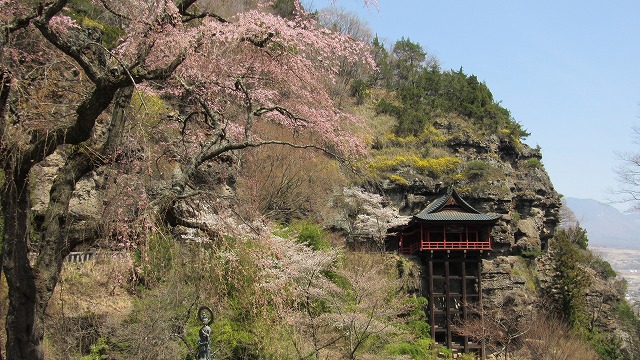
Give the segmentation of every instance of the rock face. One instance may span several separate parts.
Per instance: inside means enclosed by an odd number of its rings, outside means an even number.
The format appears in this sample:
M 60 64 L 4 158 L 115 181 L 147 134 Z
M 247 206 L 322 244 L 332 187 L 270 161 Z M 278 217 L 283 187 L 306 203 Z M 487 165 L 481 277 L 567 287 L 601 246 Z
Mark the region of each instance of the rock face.
M 540 151 L 524 145 L 513 147 L 492 136 L 487 142 L 472 141 L 465 144 L 459 137 L 450 147 L 458 156 L 468 161 L 478 160 L 490 164 L 504 175 L 498 178 L 462 179 L 452 184 L 466 201 L 479 211 L 502 215 L 491 234 L 494 247 L 493 256 L 519 255 L 525 253 L 538 253 L 546 249 L 558 223 L 561 201 L 541 163 Z M 393 207 L 397 209 L 400 216 L 414 215 L 440 194 L 445 185 L 436 179 L 421 176 L 407 186 L 401 186 L 388 182 L 383 185 L 383 193 Z
M 332 208 L 340 210 L 334 212 L 330 221 L 332 226 L 348 234 L 348 240 L 352 248 L 372 250 L 384 250 L 387 229 L 409 222 L 410 217 L 401 215 L 397 207 L 385 196 L 365 191 L 357 187 L 348 187 L 343 189 L 341 194 L 334 196 L 332 200 Z
M 70 215 L 76 220 L 100 218 L 104 207 L 101 199 L 98 195 L 98 190 L 101 189 L 104 181 L 100 175 L 96 172 L 91 172 L 89 175 L 81 179 L 76 185 L 76 189 L 69 205 Z M 43 216 L 49 201 L 49 191 L 57 171 L 64 163 L 64 159 L 60 152 L 55 152 L 39 165 L 34 168 L 32 177 L 39 179 L 34 185 L 32 201 L 32 210 L 36 216 Z
M 350 190 L 345 192 L 343 203 L 349 211 L 350 215 L 340 221 L 331 221 L 335 226 L 361 241 L 371 240 L 378 241 L 379 228 L 374 232 L 360 231 L 349 224 L 354 223 L 345 220 L 360 218 L 370 222 L 374 219 L 377 226 L 385 226 L 404 221 L 417 213 L 442 193 L 445 187 L 453 185 L 463 198 L 476 209 L 482 212 L 502 215 L 492 230 L 493 249 L 489 257 L 536 254 L 546 250 L 560 219 L 561 201 L 541 163 L 542 156 L 540 151 L 511 138 L 492 135 L 486 138 L 479 138 L 444 123 L 439 128 L 448 138 L 445 145 L 448 153 L 468 164 L 478 164 L 482 167 L 474 173 L 470 172 L 465 176 L 444 179 L 418 174 L 410 169 L 402 170 L 404 177 L 414 179 L 408 184 L 400 184 L 386 180 L 369 195 L 355 194 Z M 376 206 L 360 206 L 355 210 L 349 203 L 376 203 Z M 381 211 L 381 207 L 389 208 L 394 215 Z M 376 200 L 375 196 L 383 196 Z

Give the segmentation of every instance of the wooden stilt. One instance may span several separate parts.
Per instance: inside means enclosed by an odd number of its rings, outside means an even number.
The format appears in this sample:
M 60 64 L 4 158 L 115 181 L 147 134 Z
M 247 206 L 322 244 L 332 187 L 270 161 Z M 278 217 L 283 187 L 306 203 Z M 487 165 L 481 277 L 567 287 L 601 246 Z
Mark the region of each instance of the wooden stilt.
M 428 280 L 427 278 L 428 286 L 428 292 L 429 296 L 428 301 L 429 315 L 428 313 L 429 318 L 430 330 L 432 339 L 436 339 L 435 333 L 436 329 L 435 316 L 436 307 L 435 306 L 435 302 L 433 280 L 433 252 L 431 252 L 427 267 L 428 269 Z

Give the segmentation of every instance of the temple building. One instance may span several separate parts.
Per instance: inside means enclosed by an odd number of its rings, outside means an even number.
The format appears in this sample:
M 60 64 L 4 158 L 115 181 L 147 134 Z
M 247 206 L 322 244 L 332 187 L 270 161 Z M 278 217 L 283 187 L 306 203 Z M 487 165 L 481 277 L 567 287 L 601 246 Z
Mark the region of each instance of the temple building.
M 456 333 L 456 327 L 472 319 L 482 321 L 482 294 L 481 272 L 482 268 L 482 257 L 492 250 L 491 229 L 501 216 L 482 213 L 475 209 L 460 197 L 453 188 L 449 188 L 446 193 L 429 203 L 426 208 L 413 217 L 407 224 L 390 229 L 387 245 L 401 254 L 418 257 L 422 263 L 424 271 L 422 286 L 422 293 L 428 300 L 426 312 L 428 319 L 432 338 L 438 343 L 456 351 L 468 353 L 474 352 L 484 358 L 483 344 L 473 342 L 471 338 Z

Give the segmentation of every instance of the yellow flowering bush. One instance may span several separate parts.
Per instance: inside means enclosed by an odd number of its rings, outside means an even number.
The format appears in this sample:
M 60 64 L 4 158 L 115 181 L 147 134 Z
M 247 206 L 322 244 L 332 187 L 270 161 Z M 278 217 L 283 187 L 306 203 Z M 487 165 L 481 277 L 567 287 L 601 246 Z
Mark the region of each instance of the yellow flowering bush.
M 462 160 L 454 157 L 428 158 L 424 158 L 413 155 L 411 156 L 394 156 L 382 155 L 376 157 L 367 164 L 367 173 L 378 178 L 384 173 L 397 171 L 403 168 L 409 168 L 413 169 L 419 174 L 437 177 L 447 175 L 451 175 L 458 167 L 462 162 Z

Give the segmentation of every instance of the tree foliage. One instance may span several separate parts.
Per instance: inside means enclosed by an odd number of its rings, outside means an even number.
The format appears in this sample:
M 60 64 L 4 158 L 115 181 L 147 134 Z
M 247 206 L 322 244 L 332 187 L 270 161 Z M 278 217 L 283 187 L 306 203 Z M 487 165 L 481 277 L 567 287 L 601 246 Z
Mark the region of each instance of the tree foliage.
M 344 34 L 367 43 L 371 42 L 373 37 L 372 31 L 366 23 L 358 17 L 355 13 L 334 7 L 329 7 L 321 11 L 318 17 L 320 23 L 326 27 L 338 33 Z
M 504 133 L 517 141 L 530 135 L 511 116 L 508 110 L 495 101 L 491 92 L 485 84 L 479 81 L 475 75 L 466 75 L 461 67 L 458 71 L 442 71 L 436 58 L 427 54 L 420 45 L 404 38 L 396 42 L 390 51 L 385 50 L 377 38 L 373 41 L 374 57 L 380 70 L 375 82 L 396 91 L 400 104 L 394 105 L 382 100 L 378 105 L 378 111 L 393 115 L 399 120 L 395 131 L 397 135 L 418 135 L 424 128 L 439 112 L 459 114 L 470 119 L 478 129 L 484 133 Z
M 329 86 L 345 63 L 359 62 L 370 66 L 365 45 L 321 28 L 296 1 L 273 11 L 259 1 L 220 15 L 211 1 L 85 0 L 16 1 L 2 0 L 0 18 L 0 161 L 5 178 L 0 194 L 4 224 L 2 265 L 9 287 L 9 309 L 7 317 L 7 358 L 41 359 L 45 309 L 58 280 L 63 258 L 78 245 L 88 246 L 100 237 L 133 246 L 164 221 L 187 224 L 171 210 L 178 201 L 203 194 L 204 189 L 198 178 L 207 162 L 229 168 L 235 150 L 274 144 L 329 150 L 336 156 L 363 152 L 362 142 L 345 134 L 345 125 L 357 126 L 358 119 L 335 108 Z M 77 182 L 95 172 L 110 175 L 105 183 L 115 198 L 104 206 L 102 219 L 75 219 L 68 210 Z M 43 221 L 35 228 L 29 203 L 31 170 L 55 152 L 62 154 L 65 163 L 57 169 Z M 312 141 L 300 145 L 284 139 L 264 137 L 256 124 L 273 123 L 294 134 L 304 131 L 313 134 Z M 190 223 L 204 232 L 214 233 L 201 224 Z M 132 98 L 139 99 L 139 107 L 131 111 Z M 162 185 L 148 186 L 152 176 Z M 28 252 L 36 253 L 36 261 L 29 261 Z M 274 12 L 288 13 L 286 20 Z M 142 116 L 134 114 L 144 108 Z
M 584 326 L 585 318 L 585 297 L 584 290 L 589 284 L 589 279 L 586 275 L 581 267 L 581 256 L 580 248 L 576 245 L 579 240 L 577 237 L 581 237 L 582 233 L 570 230 L 560 230 L 555 235 L 552 242 L 552 250 L 554 257 L 551 296 L 552 300 L 556 304 L 559 315 L 572 327 L 577 327 Z
M 553 274 L 547 295 L 556 314 L 566 325 L 572 334 L 581 338 L 584 342 L 588 343 L 601 359 L 623 359 L 636 357 L 637 349 L 632 346 L 634 340 L 629 341 L 623 346 L 623 340 L 615 333 L 610 333 L 606 321 L 602 320 L 604 306 L 610 306 L 618 309 L 618 314 L 612 311 L 611 318 L 615 318 L 621 328 L 625 328 L 632 336 L 636 336 L 636 330 L 634 324 L 638 322 L 633 312 L 625 314 L 624 309 L 629 308 L 625 298 L 624 281 L 616 280 L 616 275 L 610 264 L 593 254 L 587 247 L 588 241 L 586 231 L 576 223 L 572 226 L 566 227 L 558 231 L 551 242 L 551 250 L 553 269 Z M 615 290 L 613 294 L 599 291 L 603 283 Z M 592 292 L 598 293 L 594 297 Z

